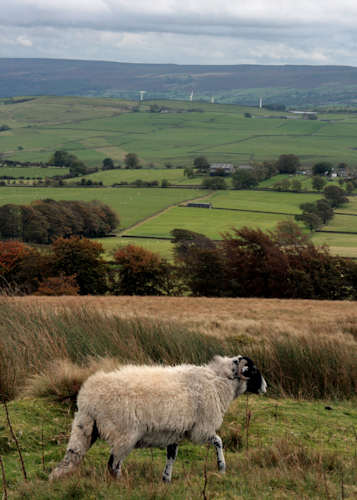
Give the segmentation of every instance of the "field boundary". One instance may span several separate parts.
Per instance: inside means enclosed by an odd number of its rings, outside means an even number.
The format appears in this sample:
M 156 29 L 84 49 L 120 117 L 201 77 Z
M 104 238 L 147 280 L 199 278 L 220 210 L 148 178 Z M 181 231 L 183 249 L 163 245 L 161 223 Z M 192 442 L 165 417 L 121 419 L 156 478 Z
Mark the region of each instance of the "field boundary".
M 124 231 L 118 233 L 117 236 L 122 237 L 131 237 L 125 235 L 126 232 L 140 226 L 146 222 L 155 218 L 164 213 L 172 208 L 178 207 L 179 206 L 183 203 L 187 203 L 191 201 L 199 200 L 208 198 L 208 197 L 212 196 L 212 192 L 211 192 L 203 196 L 200 196 L 193 198 L 181 201 L 178 203 L 173 204 L 168 206 L 133 224 L 124 229 L 122 230 Z

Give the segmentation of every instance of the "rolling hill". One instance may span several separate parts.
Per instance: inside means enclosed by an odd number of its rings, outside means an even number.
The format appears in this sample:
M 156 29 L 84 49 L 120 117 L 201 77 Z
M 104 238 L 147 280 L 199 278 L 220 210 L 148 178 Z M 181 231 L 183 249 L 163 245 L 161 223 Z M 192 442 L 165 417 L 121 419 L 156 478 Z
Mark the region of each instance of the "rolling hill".
M 249 65 L 220 66 L 160 64 L 139 64 L 95 61 L 48 59 L 18 59 L 0 58 L 0 97 L 10 97 L 28 95 L 84 95 L 132 98 L 141 90 L 147 90 L 147 98 L 187 98 L 193 89 L 195 99 L 209 99 L 213 94 L 217 102 L 230 102 L 250 105 L 256 104 L 259 97 L 263 97 L 265 103 L 280 103 L 292 106 L 312 106 L 332 104 L 339 105 L 353 105 L 357 103 L 357 68 L 346 66 L 305 66 L 287 65 L 283 66 Z

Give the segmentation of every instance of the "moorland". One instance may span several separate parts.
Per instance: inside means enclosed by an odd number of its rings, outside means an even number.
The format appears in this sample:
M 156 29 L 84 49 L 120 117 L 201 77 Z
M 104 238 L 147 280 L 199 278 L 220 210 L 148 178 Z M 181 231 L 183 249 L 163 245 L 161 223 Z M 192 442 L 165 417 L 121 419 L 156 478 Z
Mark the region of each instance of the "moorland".
M 9 498 L 49 499 L 80 498 L 178 498 L 266 498 L 354 498 L 357 491 L 356 462 L 356 437 L 357 415 L 355 403 L 356 381 L 356 306 L 350 302 L 145 297 L 71 297 L 65 298 L 2 298 L 0 305 L 1 362 L 0 383 L 2 393 L 8 394 L 7 409 L 22 452 L 27 478 L 25 482 L 14 439 L 6 423 L 4 405 L 1 409 L 0 452 L 3 462 Z M 215 353 L 238 353 L 248 354 L 255 360 L 268 380 L 269 391 L 266 396 L 241 396 L 231 406 L 221 430 L 227 458 L 227 474 L 223 476 L 217 474 L 214 453 L 210 448 L 183 443 L 180 449 L 171 486 L 161 484 L 160 477 L 165 458 L 163 450 L 135 450 L 126 461 L 120 482 L 111 480 L 104 469 L 110 452 L 106 444 L 100 442 L 93 445 L 78 475 L 50 485 L 47 480 L 49 472 L 63 455 L 71 427 L 73 399 L 82 380 L 98 368 L 109 369 L 127 362 L 204 363 Z

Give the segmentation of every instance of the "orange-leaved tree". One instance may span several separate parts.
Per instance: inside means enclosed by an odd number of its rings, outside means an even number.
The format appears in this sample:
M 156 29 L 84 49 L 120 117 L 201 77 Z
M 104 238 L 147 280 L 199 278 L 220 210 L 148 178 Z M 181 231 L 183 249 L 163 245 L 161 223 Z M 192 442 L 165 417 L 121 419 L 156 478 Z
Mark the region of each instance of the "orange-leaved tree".
M 174 273 L 171 265 L 158 254 L 154 253 L 139 246 L 130 244 L 118 249 L 114 254 L 114 258 L 116 265 L 116 269 L 113 280 L 113 293 L 125 295 L 158 295 L 169 294 L 174 286 L 172 279 Z
M 79 286 L 81 295 L 92 294 L 104 294 L 107 290 L 107 278 L 108 266 L 101 256 L 105 251 L 100 243 L 76 236 L 68 238 L 59 238 L 52 243 L 51 247 L 53 254 L 52 267 L 53 271 L 52 274 L 57 275 L 76 276 L 76 281 Z

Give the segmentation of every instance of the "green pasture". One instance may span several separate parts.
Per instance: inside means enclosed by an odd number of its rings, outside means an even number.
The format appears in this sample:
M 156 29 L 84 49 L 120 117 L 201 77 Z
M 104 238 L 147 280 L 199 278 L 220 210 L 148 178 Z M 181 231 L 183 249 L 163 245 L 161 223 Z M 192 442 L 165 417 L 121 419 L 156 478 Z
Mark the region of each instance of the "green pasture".
M 279 174 L 259 183 L 259 188 L 273 188 L 274 184 L 288 178 L 289 182 L 298 181 L 301 183 L 302 190 L 313 191 L 312 182 L 312 177 L 307 175 L 297 175 Z M 326 186 L 331 185 L 335 185 L 340 186 L 337 178 L 332 179 L 328 179 Z M 344 183 L 341 187 L 344 188 Z
M 352 257 L 357 258 L 357 235 L 339 234 L 318 232 L 313 234 L 312 238 L 312 242 L 316 245 L 327 245 L 331 253 L 335 255 L 339 255 L 347 257 Z
M 159 185 L 163 179 L 166 179 L 169 183 L 177 185 L 199 185 L 202 181 L 202 177 L 188 178 L 184 175 L 184 169 L 168 169 L 164 168 L 142 169 L 120 169 L 100 171 L 84 177 L 96 182 L 101 181 L 104 185 L 109 186 L 115 183 L 126 182 L 130 183 L 139 179 L 147 182 L 158 181 Z
M 354 402 L 310 401 L 251 396 L 238 398 L 230 407 L 219 433 L 223 438 L 227 468 L 226 475 L 218 474 L 214 449 L 203 445 L 194 445 L 186 441 L 181 444 L 173 472 L 172 484 L 166 485 L 161 480 L 166 454 L 164 450 L 154 449 L 133 450 L 124 462 L 122 476 L 118 481 L 110 480 L 104 470 L 111 450 L 103 440 L 98 440 L 89 451 L 79 472 L 73 476 L 49 483 L 48 478 L 50 472 L 63 457 L 68 440 L 73 416 L 66 406 L 40 399 L 28 399 L 11 402 L 8 406 L 9 416 L 21 448 L 28 480 L 24 481 L 16 448 L 5 422 L 0 429 L 1 451 L 9 498 L 17 499 L 56 500 L 73 498 L 84 499 L 171 499 L 175 500 L 203 498 L 202 490 L 207 498 L 228 499 L 243 498 L 249 500 L 261 499 L 300 498 L 318 499 L 327 498 L 355 498 L 357 492 L 356 479 L 356 447 L 355 432 L 357 416 Z
M 213 194 L 210 200 L 212 203 L 213 207 L 239 209 L 278 212 L 284 212 L 290 214 L 296 214 L 301 212 L 299 205 L 306 202 L 312 202 L 322 197 L 320 194 L 281 192 L 265 191 L 237 190 L 231 190 L 227 191 L 218 191 Z M 262 214 L 258 216 L 262 218 Z
M 357 232 L 357 213 L 355 216 L 343 215 L 335 215 L 328 225 L 324 226 L 323 230 L 324 229 L 332 231 Z M 356 243 L 357 241 L 357 234 L 356 236 Z
M 28 204 L 35 200 L 50 198 L 56 200 L 77 200 L 86 201 L 97 200 L 107 204 L 118 213 L 120 220 L 120 228 L 122 229 L 134 224 L 171 205 L 179 203 L 197 197 L 202 196 L 207 193 L 201 190 L 181 189 L 174 189 L 146 188 L 142 189 L 124 188 L 43 188 L 0 187 L 0 206 L 8 203 L 21 204 Z
M 20 177 L 29 178 L 43 178 L 64 175 L 68 174 L 69 170 L 68 168 L 48 167 L 40 167 L 31 166 L 27 167 L 0 167 L 0 176 L 10 176 L 18 178 Z
M 223 211 L 198 208 L 174 207 L 157 217 L 150 219 L 139 226 L 127 231 L 126 234 L 133 236 L 143 236 L 170 237 L 170 231 L 175 228 L 180 228 L 202 233 L 213 239 L 220 239 L 223 232 L 229 231 L 234 227 L 239 227 L 248 226 L 252 228 L 259 228 L 263 230 L 270 230 L 274 228 L 278 222 L 284 218 L 281 215 L 264 214 L 264 218 L 260 213 L 245 212 Z M 285 217 L 286 220 L 290 217 Z
M 357 163 L 357 120 L 353 114 L 338 114 L 338 121 L 305 120 L 301 118 L 286 120 L 278 116 L 287 114 L 230 105 L 165 101 L 156 103 L 169 107 L 169 113 L 149 113 L 150 102 L 144 102 L 139 108 L 139 112 L 131 112 L 137 103 L 105 98 L 101 99 L 66 97 L 39 97 L 27 102 L 6 106 L 0 104 L 0 123 L 8 124 L 12 130 L 0 133 L 0 149 L 6 157 L 15 160 L 47 161 L 55 149 L 65 149 L 75 154 L 90 166 L 99 166 L 105 157 L 111 157 L 117 162 L 121 162 L 127 152 L 137 152 L 143 165 L 155 164 L 161 166 L 170 161 L 175 166 L 192 164 L 192 158 L 205 154 L 209 161 L 246 163 L 250 160 L 276 159 L 281 153 L 293 153 L 298 155 L 304 163 L 310 164 L 319 160 L 327 160 L 337 163 L 343 161 L 352 166 Z M 244 118 L 244 112 L 250 112 L 254 118 Z

